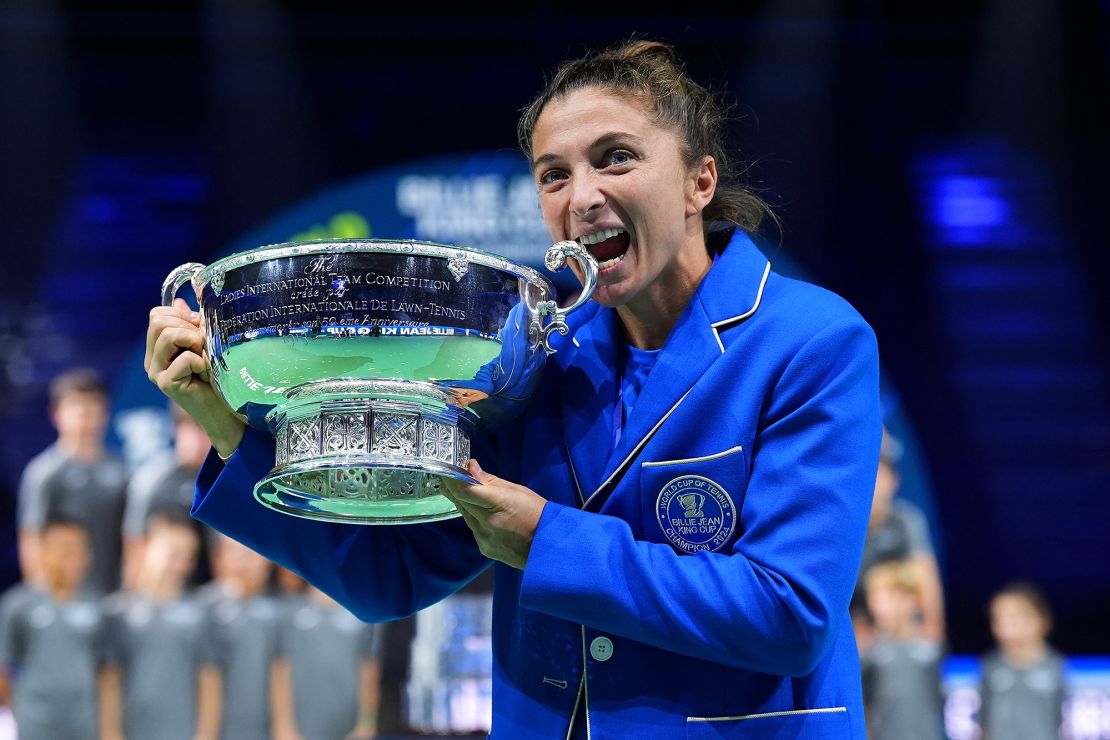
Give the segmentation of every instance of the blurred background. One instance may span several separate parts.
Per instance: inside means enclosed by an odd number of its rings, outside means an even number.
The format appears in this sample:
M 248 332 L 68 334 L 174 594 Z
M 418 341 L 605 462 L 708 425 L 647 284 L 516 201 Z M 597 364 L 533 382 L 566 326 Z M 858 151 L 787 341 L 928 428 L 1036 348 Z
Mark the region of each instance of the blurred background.
M 210 262 L 233 251 L 291 239 L 329 236 L 422 238 L 476 246 L 537 266 L 548 243 L 514 134 L 517 116 L 560 60 L 637 35 L 673 43 L 693 74 L 735 102 L 732 136 L 755 188 L 772 203 L 784 227 L 766 232 L 763 245 L 778 269 L 818 283 L 847 298 L 874 327 L 880 343 L 887 425 L 901 445 L 899 497 L 922 512 L 943 588 L 950 736 L 974 738 L 975 687 L 978 656 L 994 645 L 987 612 L 991 595 L 1015 578 L 1035 582 L 1055 612 L 1049 642 L 1073 660 L 1074 737 L 1110 737 L 1110 602 L 1110 258 L 1110 2 L 1037 0 L 927 3 L 779 0 L 734 4 L 729 15 L 660 15 L 644 9 L 527 2 L 479 12 L 398 15 L 332 3 L 252 0 L 147 5 L 0 0 L 0 386 L 0 587 L 18 583 L 16 494 L 27 462 L 55 439 L 46 397 L 51 379 L 73 366 L 92 366 L 107 382 L 112 406 L 107 445 L 133 470 L 171 442 L 171 418 L 141 369 L 143 330 L 165 274 L 184 261 Z M 382 683 L 408 681 L 413 622 L 385 630 Z

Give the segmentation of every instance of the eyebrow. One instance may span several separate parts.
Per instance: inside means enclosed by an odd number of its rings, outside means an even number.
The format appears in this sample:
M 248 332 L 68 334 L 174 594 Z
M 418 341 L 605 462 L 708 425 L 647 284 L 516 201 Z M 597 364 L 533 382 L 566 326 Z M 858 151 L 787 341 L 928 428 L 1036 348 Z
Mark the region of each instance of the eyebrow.
M 612 131 L 604 133 L 594 141 L 588 148 L 592 150 L 602 146 L 623 140 L 638 144 L 642 144 L 644 140 L 640 137 L 632 133 L 619 131 Z M 540 166 L 559 159 L 559 156 L 553 153 L 545 153 L 536 158 L 532 163 L 532 169 L 535 170 Z

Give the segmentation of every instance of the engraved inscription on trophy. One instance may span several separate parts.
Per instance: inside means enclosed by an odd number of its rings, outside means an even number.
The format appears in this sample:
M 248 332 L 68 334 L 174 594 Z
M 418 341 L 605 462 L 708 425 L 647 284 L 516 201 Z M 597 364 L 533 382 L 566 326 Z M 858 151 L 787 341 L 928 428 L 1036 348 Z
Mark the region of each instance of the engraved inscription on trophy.
M 310 274 L 324 272 L 332 272 L 338 259 L 339 255 L 331 254 L 333 255 L 320 255 L 315 257 L 309 261 L 304 270 L 306 274 Z
M 408 256 L 416 275 L 368 268 L 340 255 L 313 255 L 295 272 L 272 270 L 278 274 L 265 275 L 230 273 L 219 294 L 220 329 L 223 341 L 230 345 L 264 336 L 308 335 L 345 333 L 378 336 L 373 327 L 398 327 L 398 335 L 453 333 L 444 329 L 461 329 L 470 321 L 476 300 L 465 297 L 461 304 L 453 294 L 471 271 L 466 255 L 454 254 L 448 261 Z M 430 276 L 437 267 L 450 275 L 442 278 Z M 420 327 L 440 330 L 428 332 L 413 332 Z M 496 324 L 479 318 L 479 323 Z

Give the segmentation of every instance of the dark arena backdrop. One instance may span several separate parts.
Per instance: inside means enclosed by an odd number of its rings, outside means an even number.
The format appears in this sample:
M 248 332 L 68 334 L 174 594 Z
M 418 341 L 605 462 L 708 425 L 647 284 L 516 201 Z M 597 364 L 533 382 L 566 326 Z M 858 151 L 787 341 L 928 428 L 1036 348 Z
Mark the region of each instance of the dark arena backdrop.
M 902 494 L 925 510 L 942 571 L 954 683 L 967 678 L 958 659 L 988 650 L 987 599 L 1003 582 L 1026 578 L 1042 586 L 1056 613 L 1052 642 L 1068 655 L 1090 657 L 1093 685 L 1110 686 L 1098 659 L 1110 651 L 1110 193 L 1110 1 L 1020 0 L 952 4 L 783 0 L 731 4 L 730 15 L 663 15 L 649 9 L 526 1 L 479 13 L 475 4 L 459 4 L 445 14 L 396 15 L 372 5 L 242 0 L 136 5 L 0 0 L 0 542 L 0 586 L 18 580 L 14 520 L 17 483 L 26 461 L 52 441 L 45 390 L 52 376 L 73 365 L 93 366 L 109 379 L 113 394 L 112 445 L 133 462 L 165 443 L 164 403 L 142 374 L 141 348 L 146 320 L 167 271 L 186 261 L 209 262 L 232 251 L 289 239 L 325 236 L 425 238 L 473 246 L 537 265 L 547 244 L 528 171 L 515 146 L 516 117 L 560 59 L 635 36 L 674 43 L 694 75 L 735 101 L 731 135 L 754 187 L 775 207 L 783 229 L 766 231 L 764 246 L 776 266 L 838 292 L 858 308 L 879 335 L 886 421 L 906 446 Z M 1110 690 L 1086 708 L 1110 728 Z

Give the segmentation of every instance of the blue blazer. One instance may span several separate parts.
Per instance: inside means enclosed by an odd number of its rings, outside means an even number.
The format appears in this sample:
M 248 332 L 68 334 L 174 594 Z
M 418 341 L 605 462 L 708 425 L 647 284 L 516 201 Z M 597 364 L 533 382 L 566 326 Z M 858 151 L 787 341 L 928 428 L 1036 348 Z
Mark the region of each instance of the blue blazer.
M 528 486 L 548 499 L 524 571 L 495 563 L 493 739 L 566 738 L 576 713 L 584 713 L 591 738 L 865 738 L 859 666 L 848 610 L 866 531 L 881 438 L 876 341 L 870 327 L 844 300 L 815 286 L 779 276 L 747 236 L 737 231 L 680 317 L 642 389 L 614 449 L 612 420 L 619 405 L 615 371 L 622 337 L 615 311 L 592 304 L 572 315 L 572 331 L 549 360 L 542 383 L 525 415 L 499 436 L 497 460 L 481 460 L 505 478 Z M 400 618 L 447 596 L 488 566 L 461 519 L 416 526 L 372 527 L 305 521 L 273 512 L 254 503 L 250 489 L 273 465 L 273 440 L 251 430 L 225 467 L 212 455 L 200 474 L 194 515 L 303 575 L 368 622 Z

